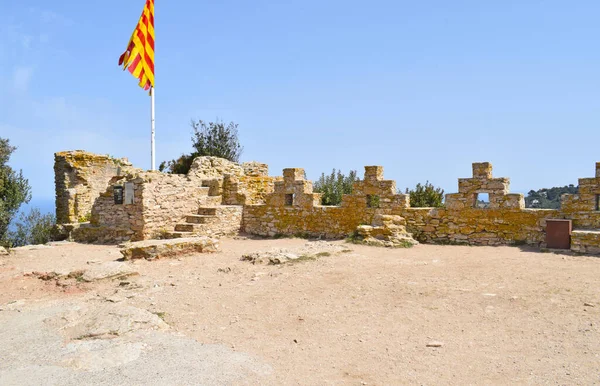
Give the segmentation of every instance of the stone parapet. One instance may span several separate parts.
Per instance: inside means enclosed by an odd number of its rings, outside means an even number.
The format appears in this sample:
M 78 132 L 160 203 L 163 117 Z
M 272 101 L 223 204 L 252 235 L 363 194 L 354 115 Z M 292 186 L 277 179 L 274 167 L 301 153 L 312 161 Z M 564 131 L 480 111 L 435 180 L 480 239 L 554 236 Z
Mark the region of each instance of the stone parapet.
M 519 244 L 542 245 L 546 239 L 546 219 L 570 219 L 577 234 L 573 239 L 573 250 L 594 253 L 600 246 L 600 239 L 595 232 L 600 228 L 600 177 L 596 163 L 596 177 L 579 179 L 579 194 L 563 196 L 561 210 L 524 209 L 524 195 L 509 193 L 509 178 L 493 178 L 491 163 L 473 163 L 473 177 L 458 179 L 458 192 L 447 194 L 444 208 L 411 208 L 409 195 L 397 193 L 395 180 L 384 180 L 384 169 L 380 166 L 366 166 L 363 180 L 354 183 L 352 194 L 343 195 L 341 206 L 321 206 L 321 194 L 313 192 L 313 183 L 306 180 L 303 168 L 284 168 L 283 177 L 268 177 L 268 166 L 254 162 L 241 165 L 213 157 L 198 157 L 187 176 L 139 171 L 123 160 L 81 152 L 65 152 L 55 154 L 57 212 L 63 236 L 87 242 L 134 241 L 171 235 L 202 234 L 216 235 L 233 234 L 241 230 L 251 234 L 267 236 L 298 235 L 331 238 L 347 237 L 361 226 L 365 237 L 382 237 L 392 229 L 403 234 L 406 221 L 406 231 L 420 241 L 477 245 L 508 245 Z M 481 194 L 489 194 L 489 201 L 483 205 L 478 199 Z M 378 219 L 386 219 L 382 225 L 377 225 Z

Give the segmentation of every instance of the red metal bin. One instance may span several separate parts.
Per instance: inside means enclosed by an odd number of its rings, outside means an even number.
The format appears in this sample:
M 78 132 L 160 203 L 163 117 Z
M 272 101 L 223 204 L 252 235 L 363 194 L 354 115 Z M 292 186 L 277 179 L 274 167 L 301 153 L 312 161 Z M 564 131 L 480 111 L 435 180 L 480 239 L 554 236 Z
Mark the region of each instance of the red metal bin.
M 571 234 L 572 228 L 572 220 L 566 219 L 547 219 L 546 222 L 546 240 L 547 248 L 556 249 L 570 249 Z

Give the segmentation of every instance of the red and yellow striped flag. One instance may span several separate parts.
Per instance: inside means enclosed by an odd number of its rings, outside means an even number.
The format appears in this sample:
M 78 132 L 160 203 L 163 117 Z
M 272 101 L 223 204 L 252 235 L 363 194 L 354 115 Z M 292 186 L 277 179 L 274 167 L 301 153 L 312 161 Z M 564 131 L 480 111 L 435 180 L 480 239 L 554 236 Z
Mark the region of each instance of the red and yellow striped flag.
M 132 75 L 140 81 L 139 86 L 147 90 L 154 86 L 154 0 L 147 0 L 141 17 L 136 28 L 133 33 L 126 50 L 119 59 L 119 65 L 123 65 L 124 69 L 128 69 Z

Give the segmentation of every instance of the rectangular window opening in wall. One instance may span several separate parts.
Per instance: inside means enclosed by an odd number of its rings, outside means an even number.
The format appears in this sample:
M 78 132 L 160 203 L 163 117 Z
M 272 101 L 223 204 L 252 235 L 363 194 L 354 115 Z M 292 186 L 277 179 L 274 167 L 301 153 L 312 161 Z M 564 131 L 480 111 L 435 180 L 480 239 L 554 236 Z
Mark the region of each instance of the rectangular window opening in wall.
M 285 197 L 285 206 L 293 206 L 294 204 L 294 194 L 286 194 Z
M 113 188 L 113 192 L 114 204 L 117 205 L 122 205 L 124 201 L 124 193 L 123 186 L 114 186 Z
M 600 211 L 600 194 L 596 194 L 595 199 L 595 209 L 596 211 Z
M 380 206 L 380 196 L 376 195 L 367 195 L 367 207 L 370 208 L 379 208 Z
M 488 193 L 476 193 L 474 197 L 474 207 L 483 209 L 484 208 L 489 208 L 490 204 L 489 195 Z

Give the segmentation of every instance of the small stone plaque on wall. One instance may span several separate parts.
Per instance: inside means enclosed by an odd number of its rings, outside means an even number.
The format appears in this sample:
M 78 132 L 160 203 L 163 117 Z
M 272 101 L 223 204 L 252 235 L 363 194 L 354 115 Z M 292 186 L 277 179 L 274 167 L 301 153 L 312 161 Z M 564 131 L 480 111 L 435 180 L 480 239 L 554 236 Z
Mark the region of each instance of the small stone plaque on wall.
M 128 182 L 126 183 L 125 184 L 125 205 L 130 205 L 134 203 L 134 185 L 132 182 Z
M 124 201 L 123 188 L 122 186 L 115 186 L 113 189 L 114 203 L 117 205 L 122 205 Z

